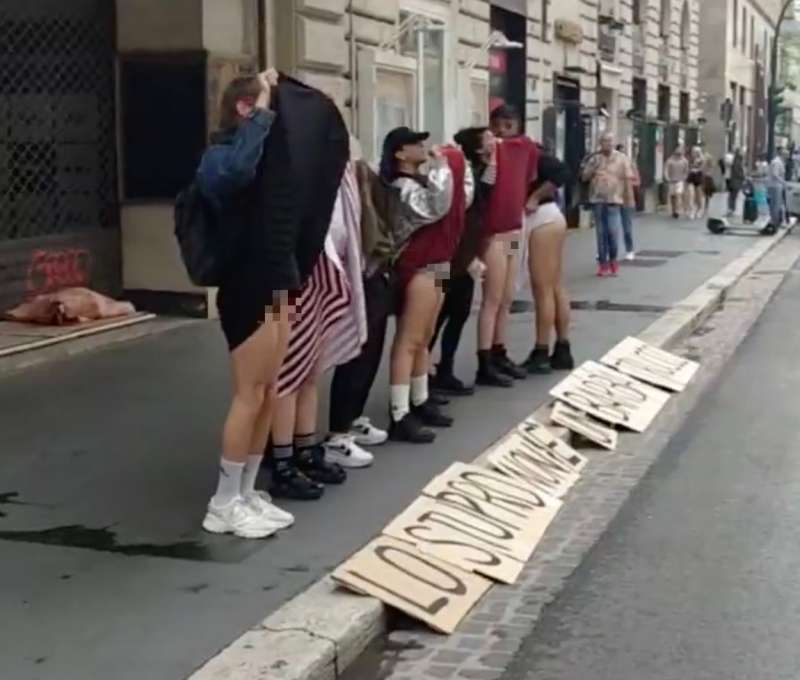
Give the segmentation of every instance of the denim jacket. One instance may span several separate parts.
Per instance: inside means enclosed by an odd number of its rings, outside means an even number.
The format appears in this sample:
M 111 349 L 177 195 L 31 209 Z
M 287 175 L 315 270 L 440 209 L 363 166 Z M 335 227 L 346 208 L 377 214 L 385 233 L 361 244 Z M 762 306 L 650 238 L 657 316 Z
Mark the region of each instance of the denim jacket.
M 258 166 L 263 154 L 264 143 L 276 115 L 272 111 L 256 110 L 235 129 L 222 131 L 212 136 L 212 143 L 204 153 L 197 171 L 197 182 L 201 192 L 214 207 L 218 213 L 222 213 L 225 202 L 237 192 L 249 186 L 255 179 Z

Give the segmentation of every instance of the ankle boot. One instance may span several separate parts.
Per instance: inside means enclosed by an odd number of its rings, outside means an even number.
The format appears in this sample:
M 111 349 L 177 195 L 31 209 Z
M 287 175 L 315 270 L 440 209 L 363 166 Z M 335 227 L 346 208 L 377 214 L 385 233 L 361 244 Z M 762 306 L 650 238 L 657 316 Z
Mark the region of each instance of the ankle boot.
M 527 377 L 527 371 L 513 362 L 508 356 L 504 345 L 495 345 L 491 351 L 492 361 L 494 365 L 499 372 L 516 380 L 521 380 Z
M 479 350 L 478 357 L 479 366 L 476 378 L 476 384 L 481 385 L 508 388 L 513 386 L 513 379 L 503 374 L 498 370 L 493 361 L 490 350 Z
M 573 370 L 575 366 L 574 358 L 571 353 L 571 347 L 569 342 L 565 340 L 558 340 L 555 345 L 553 352 L 550 358 L 550 365 L 553 370 Z

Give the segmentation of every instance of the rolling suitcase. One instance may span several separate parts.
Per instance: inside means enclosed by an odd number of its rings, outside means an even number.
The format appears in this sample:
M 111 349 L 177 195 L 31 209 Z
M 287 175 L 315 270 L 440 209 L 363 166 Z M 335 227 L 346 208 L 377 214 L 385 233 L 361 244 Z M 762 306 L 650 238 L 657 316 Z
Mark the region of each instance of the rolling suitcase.
M 759 215 L 758 210 L 758 206 L 754 195 L 751 193 L 745 197 L 743 212 L 743 221 L 746 223 L 753 223 L 757 221 Z

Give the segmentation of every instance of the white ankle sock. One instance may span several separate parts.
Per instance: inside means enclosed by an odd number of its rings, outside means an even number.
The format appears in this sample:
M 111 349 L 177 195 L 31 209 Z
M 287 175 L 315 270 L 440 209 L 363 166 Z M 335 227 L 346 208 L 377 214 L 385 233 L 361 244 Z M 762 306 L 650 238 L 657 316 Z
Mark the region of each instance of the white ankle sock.
M 414 406 L 419 406 L 425 403 L 428 399 L 428 376 L 427 373 L 421 376 L 412 376 L 411 381 L 410 390 L 411 404 Z
M 392 418 L 395 422 L 399 422 L 406 415 L 410 412 L 410 385 L 390 385 L 391 412 Z
M 243 472 L 246 464 L 230 461 L 223 457 L 220 462 L 219 471 L 219 477 L 217 490 L 212 500 L 216 506 L 224 506 L 240 494 Z
M 241 492 L 243 495 L 251 493 L 255 490 L 255 485 L 263 458 L 263 454 L 257 455 L 249 455 L 243 471 L 241 486 Z

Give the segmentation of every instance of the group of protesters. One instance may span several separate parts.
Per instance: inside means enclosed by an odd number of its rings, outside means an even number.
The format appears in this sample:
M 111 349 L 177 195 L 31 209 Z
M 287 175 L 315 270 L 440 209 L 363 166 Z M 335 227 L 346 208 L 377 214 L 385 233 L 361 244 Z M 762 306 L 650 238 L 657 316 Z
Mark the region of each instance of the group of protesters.
M 455 356 L 480 285 L 475 386 L 508 390 L 529 375 L 574 368 L 569 339 L 570 303 L 561 278 L 567 224 L 558 204 L 558 190 L 568 179 L 567 167 L 523 134 L 519 112 L 505 105 L 492 111 L 487 126 L 464 128 L 445 146 L 430 145 L 428 133 L 399 126 L 385 136 L 379 168 L 363 160 L 334 103 L 321 92 L 269 70 L 256 77 L 237 77 L 222 96 L 220 129 L 203 155 L 195 181 L 217 224 L 226 264 L 218 294 L 219 317 L 232 359 L 233 397 L 223 432 L 218 484 L 202 524 L 207 531 L 260 539 L 293 525 L 293 516 L 273 503 L 273 498 L 308 500 L 321 498 L 327 486 L 345 483 L 348 469 L 370 466 L 374 456 L 368 449 L 389 440 L 424 445 L 435 441 L 438 430 L 454 425 L 445 408 L 451 398 L 472 395 L 476 388 L 455 376 Z M 536 313 L 531 352 L 523 363 L 513 361 L 506 349 L 510 310 L 521 271 L 532 290 Z M 396 317 L 390 353 L 389 425 L 385 430 L 371 423 L 364 410 L 383 356 L 390 316 Z M 324 433 L 318 423 L 320 377 L 332 368 L 329 426 Z M 269 494 L 256 488 L 262 466 L 270 478 Z M 441 335 L 440 360 L 434 365 L 431 355 Z

